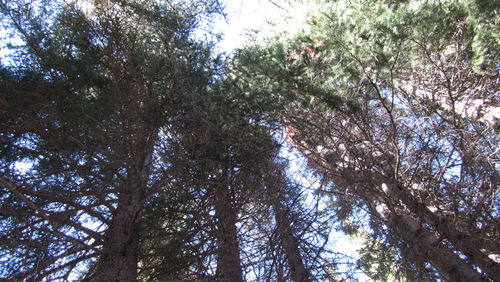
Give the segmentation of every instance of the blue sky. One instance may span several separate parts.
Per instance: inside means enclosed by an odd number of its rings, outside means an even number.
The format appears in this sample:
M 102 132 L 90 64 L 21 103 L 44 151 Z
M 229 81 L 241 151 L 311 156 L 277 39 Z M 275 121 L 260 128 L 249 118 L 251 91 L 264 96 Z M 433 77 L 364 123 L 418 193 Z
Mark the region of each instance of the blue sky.
M 301 4 L 287 4 L 282 0 L 225 0 L 227 19 L 221 19 L 216 25 L 216 32 L 221 32 L 226 35 L 220 45 L 221 49 L 228 52 L 242 45 L 249 40 L 246 36 L 248 30 L 255 30 L 259 31 L 259 37 L 265 37 L 277 31 L 285 29 L 295 29 L 300 23 L 305 11 Z M 287 21 L 289 14 L 295 20 Z

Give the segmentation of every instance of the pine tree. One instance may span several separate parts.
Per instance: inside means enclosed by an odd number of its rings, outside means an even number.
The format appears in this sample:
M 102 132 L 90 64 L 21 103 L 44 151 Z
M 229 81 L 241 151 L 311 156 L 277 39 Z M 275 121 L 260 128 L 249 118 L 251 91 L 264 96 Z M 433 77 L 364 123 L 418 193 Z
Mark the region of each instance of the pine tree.
M 490 27 L 499 21 L 494 12 L 478 13 L 487 7 L 479 1 L 429 1 L 422 3 L 415 1 L 351 1 L 322 4 L 322 13 L 312 14 L 303 32 L 262 48 L 262 64 L 252 66 L 257 81 L 280 90 L 272 92 L 286 102 L 276 111 L 282 116 L 286 134 L 293 146 L 301 150 L 313 168 L 331 184 L 330 194 L 345 224 L 346 230 L 353 227 L 351 219 L 360 208 L 368 212 L 374 236 L 382 236 L 388 244 L 397 248 L 401 266 L 409 269 L 423 280 L 435 271 L 446 279 L 461 281 L 477 281 L 487 277 L 493 279 L 498 276 L 499 263 L 493 259 L 498 250 L 497 241 L 498 202 L 495 195 L 498 173 L 496 168 L 498 116 L 498 107 L 494 95 L 498 74 L 495 66 L 498 59 L 497 33 Z M 489 11 L 499 10 L 493 4 Z M 359 228 L 367 223 L 357 222 Z
M 193 39 L 192 33 L 202 19 L 220 11 L 217 1 L 199 1 L 192 3 L 163 4 L 146 1 L 78 1 L 67 4 L 61 2 L 1 1 L 2 18 L 23 41 L 15 57 L 17 64 L 3 67 L 1 84 L 2 174 L 0 181 L 2 192 L 2 258 L 2 276 L 12 279 L 50 280 L 60 278 L 67 279 L 84 278 L 88 280 L 116 280 L 131 281 L 137 279 L 140 221 L 145 204 L 172 180 L 162 171 L 170 160 L 158 160 L 162 148 L 168 148 L 169 121 L 182 117 L 183 108 L 205 92 L 212 78 L 211 53 L 209 46 Z M 23 164 L 31 167 L 25 171 L 20 168 Z

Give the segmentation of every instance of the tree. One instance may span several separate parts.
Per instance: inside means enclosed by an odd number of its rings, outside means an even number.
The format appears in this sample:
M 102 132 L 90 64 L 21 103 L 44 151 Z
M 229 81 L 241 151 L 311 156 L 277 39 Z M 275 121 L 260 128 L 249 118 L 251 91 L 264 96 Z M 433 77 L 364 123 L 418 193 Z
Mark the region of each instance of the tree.
M 2 190 L 2 256 L 9 259 L 2 261 L 2 275 L 12 279 L 72 279 L 85 267 L 80 279 L 134 281 L 137 276 L 140 219 L 146 203 L 171 181 L 158 157 L 168 134 L 169 121 L 180 117 L 184 106 L 194 100 L 193 96 L 205 93 L 213 72 L 209 46 L 193 39 L 192 33 L 203 17 L 208 17 L 220 11 L 217 1 L 197 1 L 193 3 L 156 3 L 144 1 L 92 1 L 89 10 L 83 12 L 81 0 L 67 5 L 61 2 L 1 1 L 2 18 L 24 40 L 17 55 L 18 65 L 3 66 L 1 83 L 2 175 L 0 182 Z M 23 165 L 32 166 L 27 171 L 18 168 Z
M 269 128 L 249 119 L 248 107 L 239 104 L 243 102 L 237 97 L 244 95 L 237 89 L 232 89 L 233 83 L 227 80 L 214 88 L 212 93 L 206 95 L 205 99 L 195 104 L 186 113 L 186 117 L 177 129 L 182 137 L 175 142 L 175 149 L 169 158 L 175 159 L 176 169 L 184 168 L 177 172 L 177 176 L 189 190 L 192 198 L 204 207 L 196 212 L 206 223 L 208 227 L 206 231 L 208 236 L 214 238 L 214 246 L 212 251 L 216 258 L 216 267 L 215 272 L 208 267 L 207 271 L 212 278 L 234 281 L 244 281 L 243 265 L 240 253 L 244 247 L 241 243 L 242 237 L 247 234 L 240 234 L 238 225 L 242 223 L 242 214 L 245 206 L 255 191 L 257 186 L 255 182 L 264 173 L 261 165 L 270 151 L 274 151 L 277 145 L 272 142 Z
M 352 269 L 339 274 L 343 258 L 329 249 L 330 232 L 339 225 L 347 234 L 368 237 L 357 266 L 375 279 L 386 277 L 411 280 L 446 279 L 460 281 L 480 281 L 499 277 L 498 181 L 498 109 L 495 92 L 498 82 L 498 43 L 496 6 L 480 1 L 371 1 L 327 2 L 320 4 L 321 13 L 312 14 L 303 33 L 278 35 L 279 41 L 246 47 L 227 57 L 213 53 L 213 43 L 200 40 L 200 33 L 222 9 L 217 0 L 169 1 L 0 1 L 1 21 L 20 40 L 11 40 L 9 61 L 0 66 L 0 243 L 0 276 L 13 280 L 214 280 L 242 281 L 246 279 L 303 281 L 350 278 Z M 314 190 L 315 202 L 304 200 L 311 190 L 293 176 L 284 159 L 279 133 L 306 157 L 310 169 L 321 182 Z
M 322 14 L 311 16 L 307 30 L 293 38 L 268 48 L 267 53 L 269 68 L 261 67 L 259 72 L 273 82 L 276 74 L 283 77 L 281 87 L 287 90 L 289 103 L 281 112 L 286 128 L 285 133 L 295 148 L 299 148 L 310 161 L 310 166 L 333 184 L 327 193 L 335 200 L 348 228 L 353 211 L 359 206 L 371 216 L 372 230 L 383 232 L 388 243 L 396 247 L 403 259 L 412 263 L 414 272 L 423 277 L 436 270 L 443 278 L 461 281 L 477 281 L 487 277 L 493 279 L 498 276 L 499 263 L 492 258 L 498 253 L 498 203 L 496 196 L 498 173 L 496 167 L 497 127 L 498 111 L 493 90 L 498 82 L 495 66 L 498 55 L 498 44 L 495 32 L 488 27 L 499 19 L 491 13 L 477 14 L 486 7 L 479 2 L 469 1 L 440 2 L 428 1 L 424 3 L 381 1 L 368 4 L 364 1 L 352 1 L 344 4 L 330 3 L 324 5 Z
M 277 232 L 280 244 L 290 269 L 290 276 L 293 281 L 312 281 L 312 276 L 309 270 L 305 267 L 304 259 L 300 251 L 300 244 L 297 236 L 295 235 L 297 232 L 292 225 L 292 222 L 297 223 L 297 220 L 292 221 L 293 215 L 290 207 L 287 207 L 286 195 L 287 181 L 283 173 L 278 166 L 275 172 L 267 177 L 266 182 L 267 193 L 273 210 L 275 219 Z
M 254 197 L 261 187 L 255 182 L 267 175 L 262 166 L 279 146 L 272 140 L 273 120 L 266 107 L 273 107 L 268 97 L 250 98 L 240 82 L 229 75 L 230 69 L 221 58 L 212 53 L 211 44 L 195 40 L 192 34 L 196 27 L 221 11 L 217 1 L 195 1 L 187 3 L 154 3 L 147 1 L 78 1 L 70 3 L 16 2 L 1 2 L 3 19 L 22 41 L 15 58 L 19 64 L 3 65 L 1 82 L 2 172 L 0 183 L 3 192 L 2 213 L 2 258 L 2 276 L 11 279 L 50 280 L 54 279 L 121 280 L 223 279 L 242 281 L 246 272 L 240 254 L 245 247 L 239 227 L 249 221 L 243 217 L 257 215 L 248 206 L 272 202 Z M 279 196 L 273 200 L 282 235 L 289 249 L 294 249 L 293 274 L 298 281 L 306 270 L 289 227 L 294 219 L 287 217 Z

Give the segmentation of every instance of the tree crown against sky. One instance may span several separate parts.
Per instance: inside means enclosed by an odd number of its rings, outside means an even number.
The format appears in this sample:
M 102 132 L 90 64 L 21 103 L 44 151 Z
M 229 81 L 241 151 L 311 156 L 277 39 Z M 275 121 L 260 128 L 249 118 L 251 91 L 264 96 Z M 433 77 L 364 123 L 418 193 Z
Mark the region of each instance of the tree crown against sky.
M 117 1 L 71 2 L 16 2 L 1 2 L 3 20 L 21 39 L 12 64 L 2 66 L 2 176 L 1 180 L 2 196 L 2 276 L 10 279 L 63 280 L 67 279 L 104 280 L 207 279 L 212 277 L 237 281 L 243 279 L 242 263 L 262 263 L 258 258 L 240 258 L 239 226 L 248 225 L 255 211 L 250 206 L 259 206 L 268 213 L 279 204 L 278 218 L 289 226 L 287 208 L 281 202 L 259 199 L 256 194 L 267 195 L 266 188 L 258 183 L 265 173 L 264 164 L 272 162 L 277 145 L 272 139 L 272 121 L 263 106 L 270 101 L 248 99 L 244 86 L 231 82 L 221 57 L 213 53 L 213 44 L 199 39 L 192 32 L 207 19 L 199 19 L 220 12 L 217 1 L 170 2 L 160 3 L 148 1 Z M 285 255 L 256 233 L 262 243 L 248 242 L 263 249 L 259 254 L 263 262 L 272 246 L 277 256 L 268 259 L 254 275 L 289 276 L 290 270 L 284 270 Z M 293 263 L 302 267 L 301 272 L 291 271 L 297 277 L 306 274 L 293 233 L 288 227 L 280 229 L 288 249 L 295 252 Z M 275 233 L 272 219 L 265 228 L 269 237 Z M 281 274 L 271 273 L 279 259 Z M 242 245 L 241 250 L 254 251 Z M 273 187 L 277 192 L 284 187 Z
M 208 91 L 216 71 L 209 43 L 193 40 L 192 33 L 204 15 L 216 12 L 215 1 L 197 2 L 192 5 L 130 1 L 96 1 L 92 11 L 78 9 L 79 2 L 69 5 L 59 2 L 35 2 L 10 1 L 1 3 L 4 21 L 9 23 L 24 40 L 16 59 L 20 64 L 4 68 L 2 80 L 3 168 L 2 175 L 4 227 L 2 231 L 3 256 L 7 258 L 2 269 L 3 275 L 14 278 L 53 279 L 88 268 L 89 272 L 82 275 L 102 279 L 108 275 L 121 277 L 118 271 L 120 260 L 129 261 L 129 265 L 121 268 L 125 279 L 129 268 L 132 273 L 137 268 L 138 220 L 143 206 L 159 188 L 170 182 L 167 169 L 169 164 L 159 160 L 161 146 L 168 148 L 169 141 L 165 132 L 183 116 L 187 105 L 195 103 L 199 96 Z M 30 163 L 32 167 L 26 171 L 18 171 L 15 161 Z M 113 258 L 121 252 L 125 253 L 124 258 Z
M 498 124 L 499 112 L 497 92 L 498 84 L 498 32 L 494 27 L 498 22 L 498 7 L 481 1 L 334 1 L 323 3 L 322 13 L 312 14 L 304 31 L 294 36 L 287 35 L 278 44 L 272 39 L 267 46 L 249 47 L 241 58 L 250 58 L 261 63 L 246 65 L 258 74 L 252 74 L 263 88 L 267 79 L 281 77 L 280 89 L 274 88 L 274 93 L 291 102 L 280 111 L 286 125 L 285 133 L 309 160 L 311 165 L 331 186 L 323 191 L 332 198 L 332 207 L 345 224 L 346 231 L 354 232 L 367 223 L 353 221 L 360 208 L 370 215 L 370 228 L 374 235 L 373 247 L 380 243 L 397 248 L 392 258 L 369 249 L 367 271 L 384 270 L 386 274 L 374 272 L 372 276 L 387 275 L 394 262 L 425 277 L 436 270 L 447 279 L 480 279 L 471 266 L 479 267 L 490 278 L 498 276 L 497 246 L 498 232 Z M 451 264 L 433 258 L 432 252 L 438 250 L 447 261 Z M 427 243 L 418 243 L 414 236 L 428 239 Z
M 269 42 L 243 47 L 227 58 L 220 56 L 195 30 L 222 11 L 218 1 L 79 1 L 70 3 L 49 1 L 1 1 L 2 21 L 22 39 L 8 65 L 2 65 L 0 109 L 1 139 L 1 276 L 13 279 L 112 279 L 135 280 L 207 279 L 300 281 L 349 279 L 359 270 L 374 279 L 440 279 L 473 281 L 498 277 L 498 170 L 498 69 L 498 7 L 483 1 L 359 1 L 321 1 L 308 19 L 302 32 L 280 35 Z M 322 179 L 315 203 L 304 202 L 303 189 L 286 171 L 276 130 L 307 158 L 311 170 Z M 328 235 L 338 223 L 344 232 L 366 238 L 360 259 L 347 271 L 339 265 L 345 262 L 328 245 Z

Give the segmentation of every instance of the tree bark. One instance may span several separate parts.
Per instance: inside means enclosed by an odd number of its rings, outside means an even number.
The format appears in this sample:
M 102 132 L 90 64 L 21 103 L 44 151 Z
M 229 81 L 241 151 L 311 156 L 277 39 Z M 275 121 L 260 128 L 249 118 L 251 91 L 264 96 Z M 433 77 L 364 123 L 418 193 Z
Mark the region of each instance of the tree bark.
M 93 270 L 89 274 L 88 281 L 137 281 L 139 242 L 139 217 L 145 202 L 147 182 L 149 178 L 153 148 L 152 137 L 148 142 L 140 141 L 133 147 L 139 149 L 135 152 L 141 152 L 141 148 L 143 153 L 136 153 L 136 158 L 129 163 L 135 164 L 128 168 L 126 179 L 118 189 L 118 203 L 110 224 L 105 234 L 105 239 L 100 257 Z
M 311 281 L 310 274 L 304 265 L 302 256 L 299 249 L 299 240 L 294 236 L 291 222 L 289 216 L 290 216 L 289 209 L 283 204 L 284 200 L 282 194 L 279 189 L 271 187 L 269 192 L 275 214 L 278 232 L 281 238 L 281 245 L 285 252 L 285 255 L 291 271 L 292 280 L 296 282 Z
M 483 281 L 481 275 L 469 264 L 452 251 L 441 241 L 439 237 L 424 228 L 409 215 L 403 212 L 397 212 L 392 211 L 383 204 L 378 204 L 376 209 L 381 218 L 385 220 L 389 228 L 398 234 L 400 238 L 414 248 L 419 255 L 429 262 L 447 279 L 451 281 L 467 282 L 478 281 Z
M 103 253 L 96 266 L 95 272 L 89 281 L 137 281 L 138 244 L 138 223 L 129 224 L 130 219 L 126 211 L 120 211 L 113 220 L 112 227 L 108 230 L 104 247 Z
M 237 235 L 237 230 L 236 226 L 237 216 L 232 195 L 230 186 L 228 180 L 227 172 L 223 172 L 224 175 L 219 179 L 220 181 L 214 185 L 215 216 L 217 221 L 217 226 L 216 235 L 218 243 L 218 256 L 217 273 L 220 280 L 233 282 L 243 281 L 243 273 L 241 265 Z
M 450 241 L 457 249 L 463 253 L 475 264 L 479 267 L 492 278 L 500 277 L 500 265 L 492 260 L 480 250 L 482 249 L 496 252 L 500 251 L 497 242 L 484 242 L 479 238 L 475 238 L 471 234 L 466 234 L 460 231 L 448 220 L 434 213 L 424 204 L 418 201 L 402 186 L 398 184 L 398 196 L 410 211 L 418 215 L 428 224 L 434 227 L 436 231 L 440 233 L 440 235 Z
M 106 232 L 102 253 L 95 267 L 95 270 L 89 280 L 92 281 L 137 281 L 139 234 L 139 223 L 138 218 L 144 202 L 145 192 L 144 183 L 134 169 L 130 169 L 129 174 L 128 181 L 123 187 L 119 195 L 117 208 L 109 228 Z

